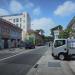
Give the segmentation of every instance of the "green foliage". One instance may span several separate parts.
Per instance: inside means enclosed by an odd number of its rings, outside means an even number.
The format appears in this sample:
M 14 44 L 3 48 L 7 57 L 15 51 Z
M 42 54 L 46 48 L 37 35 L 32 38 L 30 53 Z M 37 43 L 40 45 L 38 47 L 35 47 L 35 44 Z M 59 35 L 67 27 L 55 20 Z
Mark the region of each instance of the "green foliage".
M 34 44 L 34 38 L 32 37 L 27 38 L 29 39 L 25 39 L 26 44 L 27 43 L 31 43 Z
M 45 42 L 53 41 L 53 37 L 49 36 L 45 36 L 44 40 L 45 38 Z
M 44 34 L 44 30 L 42 29 L 37 29 L 39 30 L 35 30 L 37 31 L 35 32 L 39 34 L 41 31 L 42 36 Z
M 70 38 L 70 36 L 73 31 L 71 28 L 69 28 L 65 30 L 61 32 L 60 31 L 59 38 L 63 38 L 67 39 L 69 36 Z

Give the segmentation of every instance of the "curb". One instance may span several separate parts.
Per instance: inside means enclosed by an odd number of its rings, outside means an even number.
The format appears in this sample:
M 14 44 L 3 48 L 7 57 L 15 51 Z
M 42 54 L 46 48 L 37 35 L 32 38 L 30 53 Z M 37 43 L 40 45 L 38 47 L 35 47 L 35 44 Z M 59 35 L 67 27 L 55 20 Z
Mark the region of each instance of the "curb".
M 44 56 L 41 56 L 41 57 L 30 69 L 27 73 L 26 75 L 31 75 L 29 74 L 33 75 L 31 74 L 34 69 L 36 72 L 39 65 L 39 61 L 44 57 L 47 51 L 42 55 Z
M 68 64 L 69 68 L 71 71 L 73 75 L 75 75 L 75 73 L 71 67 L 69 63 Z

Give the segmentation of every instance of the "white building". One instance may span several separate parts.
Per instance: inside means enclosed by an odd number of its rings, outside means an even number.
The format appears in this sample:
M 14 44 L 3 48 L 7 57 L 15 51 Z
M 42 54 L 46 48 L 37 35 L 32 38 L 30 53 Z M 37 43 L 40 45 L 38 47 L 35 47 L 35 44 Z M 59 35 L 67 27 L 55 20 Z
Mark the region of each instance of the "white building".
M 24 12 L 20 14 L 16 14 L 10 15 L 0 16 L 2 18 L 14 24 L 19 27 L 23 30 L 22 33 L 22 40 L 24 41 L 27 31 L 29 31 L 31 28 L 31 19 L 28 13 L 26 12 Z
M 63 27 L 60 25 L 57 26 L 51 29 L 51 35 L 52 35 L 54 39 L 58 39 L 59 37 L 60 32 L 63 30 Z
M 54 30 L 54 38 L 57 39 L 59 38 L 60 31 L 58 30 Z

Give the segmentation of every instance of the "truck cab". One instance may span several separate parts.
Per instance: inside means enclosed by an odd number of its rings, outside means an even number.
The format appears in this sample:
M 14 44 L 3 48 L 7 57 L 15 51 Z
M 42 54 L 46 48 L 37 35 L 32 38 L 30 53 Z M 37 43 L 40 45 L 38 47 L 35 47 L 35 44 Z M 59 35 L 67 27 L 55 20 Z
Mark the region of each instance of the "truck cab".
M 75 39 L 55 39 L 52 47 L 52 56 L 57 57 L 62 60 L 63 60 L 68 57 L 68 58 L 74 56 L 75 56 Z
M 68 51 L 67 46 L 67 39 L 55 39 L 52 47 L 52 56 L 57 57 L 62 60 L 64 60 L 66 55 L 67 55 Z

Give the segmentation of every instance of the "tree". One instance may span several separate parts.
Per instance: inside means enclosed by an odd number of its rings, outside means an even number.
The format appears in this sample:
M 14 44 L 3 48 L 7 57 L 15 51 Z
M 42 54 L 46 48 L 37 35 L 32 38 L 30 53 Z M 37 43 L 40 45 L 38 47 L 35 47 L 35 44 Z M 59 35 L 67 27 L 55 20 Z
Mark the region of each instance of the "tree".
M 67 28 L 67 29 L 61 32 L 60 31 L 59 38 L 65 38 L 66 39 L 70 37 L 72 32 L 74 31 L 70 28 Z
M 40 29 L 41 36 L 42 35 L 44 34 L 44 30 L 42 29 Z
M 43 35 L 44 34 L 44 30 L 43 29 L 39 29 L 35 31 L 37 32 L 36 33 Z
M 45 42 L 48 42 L 53 41 L 53 37 L 49 36 L 45 36 L 44 40 L 45 38 Z

